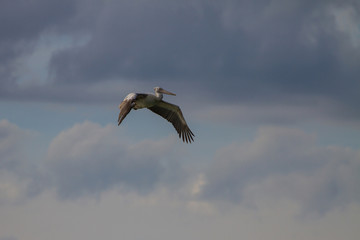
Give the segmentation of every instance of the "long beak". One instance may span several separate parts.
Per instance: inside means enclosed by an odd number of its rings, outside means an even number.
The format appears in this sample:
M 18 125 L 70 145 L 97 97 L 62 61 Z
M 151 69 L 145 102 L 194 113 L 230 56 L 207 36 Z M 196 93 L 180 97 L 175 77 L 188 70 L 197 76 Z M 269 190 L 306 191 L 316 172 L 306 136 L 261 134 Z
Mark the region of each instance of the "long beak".
M 159 92 L 170 95 L 172 95 L 176 96 L 177 95 L 173 93 L 165 90 L 164 89 L 160 89 L 162 90 L 159 90 Z

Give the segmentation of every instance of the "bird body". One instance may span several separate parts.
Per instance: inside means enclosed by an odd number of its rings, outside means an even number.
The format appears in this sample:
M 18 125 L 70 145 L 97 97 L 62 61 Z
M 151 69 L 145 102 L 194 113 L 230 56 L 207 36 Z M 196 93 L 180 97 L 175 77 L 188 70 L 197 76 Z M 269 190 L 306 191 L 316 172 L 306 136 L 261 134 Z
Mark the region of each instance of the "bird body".
M 159 87 L 154 87 L 155 95 L 151 94 L 137 93 L 132 93 L 128 94 L 119 106 L 120 110 L 118 121 L 119 126 L 126 116 L 132 109 L 136 110 L 138 109 L 147 108 L 153 112 L 159 115 L 168 121 L 171 122 L 174 127 L 184 142 L 189 143 L 193 140 L 194 135 L 189 128 L 184 118 L 180 108 L 176 105 L 166 102 L 162 100 L 163 94 L 176 95 Z

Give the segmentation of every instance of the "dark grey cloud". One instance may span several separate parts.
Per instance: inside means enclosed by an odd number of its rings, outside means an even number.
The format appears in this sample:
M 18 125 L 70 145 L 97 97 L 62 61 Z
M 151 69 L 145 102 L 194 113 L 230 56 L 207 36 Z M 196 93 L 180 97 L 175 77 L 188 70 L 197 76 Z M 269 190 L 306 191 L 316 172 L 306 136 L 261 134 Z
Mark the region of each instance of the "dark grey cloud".
M 10 52 L 14 52 L 22 46 L 26 47 L 28 43 L 33 43 L 42 34 L 49 32 L 56 32 L 60 34 L 66 34 L 78 32 L 88 32 L 97 16 L 97 11 L 101 10 L 102 5 L 101 1 L 87 1 L 79 0 L 73 1 L 69 0 L 59 1 L 33 0 L 25 1 L 27 0 L 5 0 L 1 2 L 1 7 L 0 11 L 1 19 L 0 28 L 2 33 L 0 39 L 1 47 Z M 4 60 L 3 57 L 8 55 L 1 55 L 0 60 Z
M 23 54 L 31 52 L 39 35 L 44 31 L 50 27 L 59 24 L 67 18 L 73 13 L 74 9 L 73 1 L 61 1 L 61 2 L 37 0 L 32 0 L 28 1 L 18 0 L 12 1 L 6 0 L 1 2 L 0 15 L 0 29 L 1 33 L 0 40 L 0 62 L 2 66 L 0 70 L 2 81 L 10 81 L 8 76 L 2 75 L 12 70 L 11 68 L 15 58 Z
M 37 44 L 42 36 L 49 34 L 53 34 L 60 36 L 63 34 L 80 34 L 87 33 L 93 24 L 93 17 L 91 17 L 101 5 L 101 2 L 93 1 L 85 1 L 86 5 L 83 0 L 73 1 L 69 0 L 59 1 L 33 0 L 26 1 L 24 0 L 5 0 L 1 2 L 0 13 L 0 30 L 1 34 L 0 39 L 0 88 L 0 96 L 5 97 L 11 95 L 10 89 L 17 89 L 15 73 L 19 64 L 17 60 L 32 53 Z
M 157 78 L 168 78 L 172 79 L 197 76 L 210 65 L 213 60 L 210 56 L 219 54 L 224 48 L 218 44 L 222 37 L 221 27 L 218 22 L 215 9 L 204 2 L 162 1 L 115 1 L 108 4 L 103 10 L 98 22 L 98 26 L 94 32 L 92 40 L 84 47 L 77 49 L 68 49 L 54 56 L 52 63 L 58 81 L 99 81 L 109 78 L 119 77 L 138 78 L 145 80 Z M 212 71 L 209 67 L 208 71 Z
M 57 2 L 53 1 L 35 0 L 26 1 L 22 0 L 16 0 L 14 1 L 6 0 L 2 1 L 1 14 L 2 21 L 0 27 L 5 32 L 1 36 L 1 41 L 17 41 L 26 40 L 34 38 L 49 26 L 58 24 L 65 19 L 71 17 L 75 10 L 76 2 L 72 1 L 65 1 Z
M 88 81 L 103 81 L 104 79 L 121 77 L 146 80 L 166 78 L 170 81 L 199 81 L 205 85 L 207 90 L 219 89 L 223 83 L 240 93 L 245 94 L 250 90 L 256 92 L 281 92 L 327 94 L 342 95 L 337 92 L 340 84 L 347 83 L 350 90 L 358 86 L 357 77 L 359 72 L 357 63 L 348 73 L 344 73 L 343 58 L 359 56 L 359 51 L 343 52 L 349 45 L 349 36 L 337 29 L 334 17 L 329 8 L 349 6 L 354 8 L 357 15 L 359 10 L 354 2 L 349 1 L 339 5 L 336 1 L 312 2 L 292 1 L 292 4 L 286 4 L 282 1 L 225 1 L 221 2 L 195 1 L 194 3 L 181 1 L 172 2 L 164 1 L 141 1 L 135 3 L 131 1 L 108 2 L 98 19 L 91 41 L 83 47 L 65 50 L 55 55 L 52 61 L 52 67 L 58 82 Z
M 320 97 L 335 102 L 341 109 L 335 113 L 345 118 L 360 119 L 360 114 L 356 104 L 360 101 L 357 90 L 360 86 L 360 55 L 357 23 L 360 17 L 360 9 L 358 1 L 299 1 L 264 1 L 207 1 L 203 0 L 191 1 L 95 1 L 65 1 L 54 4 L 39 0 L 34 2 L 6 1 L 1 11 L 5 12 L 1 26 L 7 34 L 2 35 L 0 46 L 6 68 L 0 71 L 2 82 L 1 97 L 9 99 L 19 98 L 36 100 L 69 101 L 99 100 L 98 96 L 73 90 L 86 86 L 103 83 L 110 80 L 125 84 L 132 83 L 154 86 L 164 84 L 185 88 L 183 83 L 196 89 L 188 95 L 198 95 L 211 101 L 225 103 L 229 101 L 266 104 L 291 103 L 293 94 L 304 101 L 308 98 Z M 77 44 L 54 52 L 49 63 L 49 85 L 39 86 L 18 89 L 15 83 L 13 59 L 27 54 L 23 51 L 31 52 L 31 47 L 38 38 L 50 33 L 54 36 L 87 36 L 89 40 L 83 44 Z M 18 8 L 20 13 L 17 18 L 10 18 Z M 118 100 L 114 95 L 105 99 L 112 101 Z M 28 22 L 28 26 L 21 25 L 24 21 Z M 26 3 L 30 6 L 25 10 Z
M 250 204 L 256 203 L 256 198 L 291 199 L 299 204 L 304 214 L 315 213 L 323 214 L 336 207 L 360 201 L 360 190 L 354 183 L 359 181 L 357 171 L 359 167 L 359 151 L 337 147 L 321 147 L 316 145 L 315 137 L 296 129 L 276 128 L 261 128 L 254 141 L 243 144 L 235 144 L 226 148 L 219 150 L 212 164 L 205 173 L 206 183 L 202 189 L 201 198 L 211 201 L 222 201 L 235 203 Z

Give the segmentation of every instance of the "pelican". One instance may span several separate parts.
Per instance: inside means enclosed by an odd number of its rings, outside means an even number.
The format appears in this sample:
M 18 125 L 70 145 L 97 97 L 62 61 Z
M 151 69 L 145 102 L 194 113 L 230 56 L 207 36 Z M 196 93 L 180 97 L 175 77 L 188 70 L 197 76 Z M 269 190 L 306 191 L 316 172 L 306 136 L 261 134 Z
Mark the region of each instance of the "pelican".
M 164 94 L 172 95 L 175 96 L 176 94 L 165 90 L 160 87 L 154 87 L 155 95 L 151 94 L 137 93 L 132 93 L 128 94 L 119 106 L 120 110 L 118 121 L 119 126 L 123 120 L 132 109 L 136 110 L 138 109 L 147 108 L 153 112 L 159 115 L 168 121 L 171 122 L 175 129 L 179 135 L 179 138 L 182 138 L 183 142 L 190 143 L 195 140 L 193 140 L 194 135 L 188 126 L 183 116 L 181 109 L 176 105 L 166 102 L 162 100 Z

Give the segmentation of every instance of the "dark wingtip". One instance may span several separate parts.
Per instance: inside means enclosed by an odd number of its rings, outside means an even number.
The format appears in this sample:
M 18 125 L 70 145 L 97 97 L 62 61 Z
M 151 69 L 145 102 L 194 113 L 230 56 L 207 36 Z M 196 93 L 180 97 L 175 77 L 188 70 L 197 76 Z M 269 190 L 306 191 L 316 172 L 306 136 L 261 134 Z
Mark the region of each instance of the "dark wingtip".
M 186 141 L 187 145 L 189 142 L 190 144 L 195 141 L 194 140 L 193 136 L 194 137 L 195 136 L 189 128 L 186 128 L 188 129 L 179 132 L 179 138 L 183 140 L 184 144 Z

